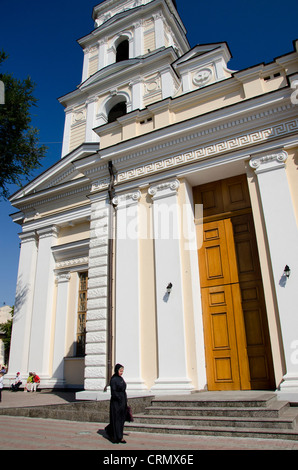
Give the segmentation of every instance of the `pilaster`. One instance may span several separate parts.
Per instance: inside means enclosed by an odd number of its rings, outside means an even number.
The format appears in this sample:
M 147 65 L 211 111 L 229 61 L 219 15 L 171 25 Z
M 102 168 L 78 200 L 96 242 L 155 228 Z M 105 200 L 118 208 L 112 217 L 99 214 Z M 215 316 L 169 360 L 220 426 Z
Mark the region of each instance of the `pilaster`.
M 85 141 L 88 142 L 94 142 L 99 141 L 99 137 L 97 135 L 93 130 L 95 126 L 96 105 L 97 101 L 97 97 L 96 97 L 92 99 L 91 99 L 86 102 L 87 106 L 86 117 L 86 122 Z
M 57 291 L 56 312 L 54 342 L 53 373 L 53 377 L 56 381 L 56 386 L 62 387 L 65 385 L 64 374 L 64 359 L 66 352 L 65 350 L 66 338 L 67 314 L 68 310 L 68 293 L 70 277 L 70 272 L 60 273 L 56 276 Z
M 58 228 L 55 226 L 51 226 L 36 231 L 39 238 L 34 297 L 32 316 L 32 324 L 30 345 L 29 358 L 29 369 L 36 372 L 43 380 L 44 385 L 50 385 L 50 368 L 51 339 L 53 328 L 53 305 L 54 283 L 54 271 L 55 263 L 51 248 L 55 245 L 58 234 Z
M 117 219 L 116 230 L 116 301 L 115 324 L 116 325 L 115 338 L 116 345 L 115 352 L 115 363 L 122 363 L 125 367 L 125 378 L 129 392 L 137 392 L 146 390 L 141 374 L 141 340 L 140 295 L 139 238 L 139 209 L 138 205 L 141 194 L 139 190 L 116 196 L 113 201 L 116 207 L 116 215 Z
M 65 110 L 65 117 L 64 132 L 63 137 L 62 154 L 62 158 L 68 154 L 69 153 L 70 135 L 71 124 L 72 114 L 72 108 L 69 108 Z
M 158 367 L 159 375 L 151 391 L 158 393 L 189 393 L 193 387 L 187 375 L 186 349 L 185 326 L 182 277 L 181 272 L 180 231 L 179 209 L 177 193 L 180 185 L 179 180 L 173 179 L 152 186 L 148 189 L 153 201 L 153 228 L 155 252 L 156 282 L 157 335 L 158 339 Z M 167 287 L 170 282 L 173 290 L 167 294 Z
M 9 361 L 9 376 L 15 376 L 16 372 L 20 371 L 24 376 L 28 371 L 28 360 L 30 343 L 32 318 L 33 296 L 35 284 L 38 245 L 38 239 L 36 231 L 18 234 L 21 240 L 21 244 L 17 282 L 14 313 L 14 319 L 12 331 L 11 345 L 11 349 Z
M 298 278 L 298 232 L 291 194 L 285 169 L 287 154 L 284 150 L 277 150 L 267 154 L 263 154 L 250 159 L 250 166 L 254 169 L 257 176 L 262 205 L 274 280 L 274 285 L 277 299 L 286 366 L 286 373 L 280 386 L 281 392 L 292 392 L 298 395 L 298 363 L 297 359 L 298 347 L 298 319 L 297 312 L 298 296 L 297 292 Z M 292 272 L 288 278 L 284 273 L 284 269 L 287 264 Z

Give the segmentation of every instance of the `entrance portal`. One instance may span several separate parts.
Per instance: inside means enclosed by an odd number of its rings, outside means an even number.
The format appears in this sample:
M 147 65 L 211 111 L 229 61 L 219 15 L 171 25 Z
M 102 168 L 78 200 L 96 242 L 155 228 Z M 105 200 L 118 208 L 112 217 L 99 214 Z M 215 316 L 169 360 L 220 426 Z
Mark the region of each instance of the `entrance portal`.
M 238 390 L 261 389 L 266 390 L 274 388 L 274 375 L 266 309 L 256 239 L 248 189 L 245 174 L 237 177 L 206 184 L 194 188 L 194 203 L 203 205 L 203 245 L 198 251 L 201 288 L 208 390 Z

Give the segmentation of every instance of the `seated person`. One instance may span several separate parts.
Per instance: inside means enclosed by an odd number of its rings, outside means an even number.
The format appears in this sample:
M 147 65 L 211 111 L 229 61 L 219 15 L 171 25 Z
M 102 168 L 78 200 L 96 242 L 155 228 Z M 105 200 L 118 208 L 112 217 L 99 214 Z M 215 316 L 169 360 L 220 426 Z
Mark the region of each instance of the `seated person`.
M 22 384 L 22 380 L 21 377 L 20 372 L 17 372 L 15 379 L 11 386 L 11 390 L 13 391 L 17 391 L 21 385 Z
M 27 379 L 27 382 L 24 388 L 24 392 L 28 392 L 32 391 L 33 383 L 33 373 L 31 372 L 29 372 L 29 375 Z
M 31 390 L 32 392 L 37 391 L 37 387 L 40 383 L 40 379 L 38 375 L 34 372 L 33 373 L 33 377 L 32 390 Z

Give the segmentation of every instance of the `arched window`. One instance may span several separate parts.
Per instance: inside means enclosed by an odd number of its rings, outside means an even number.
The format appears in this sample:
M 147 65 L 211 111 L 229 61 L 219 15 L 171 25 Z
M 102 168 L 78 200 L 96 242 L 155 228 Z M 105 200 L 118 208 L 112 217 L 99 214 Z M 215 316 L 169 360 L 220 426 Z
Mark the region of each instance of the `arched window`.
M 108 114 L 108 123 L 110 123 L 116 121 L 117 119 L 118 118 L 126 114 L 127 113 L 127 109 L 126 102 L 120 102 L 116 104 L 116 105 L 112 107 Z
M 116 49 L 116 62 L 120 62 L 129 59 L 129 41 L 126 39 L 119 43 Z

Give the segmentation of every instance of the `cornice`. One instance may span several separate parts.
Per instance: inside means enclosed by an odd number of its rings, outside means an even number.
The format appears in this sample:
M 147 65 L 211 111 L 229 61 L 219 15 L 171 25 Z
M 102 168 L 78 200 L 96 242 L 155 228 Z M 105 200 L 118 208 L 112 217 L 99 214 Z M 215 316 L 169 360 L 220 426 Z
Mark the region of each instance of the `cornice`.
M 39 194 L 43 195 L 48 191 L 53 191 L 52 187 L 55 186 L 66 177 L 71 175 L 75 171 L 75 167 L 72 164 L 76 159 L 85 157 L 98 151 L 99 143 L 83 143 L 67 155 L 61 159 L 21 189 L 12 195 L 9 200 L 12 205 L 18 206 L 18 200 L 25 201 L 27 197 L 31 198 L 31 197 L 35 198 L 39 196 Z M 47 181 L 47 188 L 40 191 L 35 191 L 42 185 L 46 183 Z M 69 181 L 62 184 L 60 187 L 61 188 L 69 183 L 73 183 Z M 76 179 L 77 183 L 78 183 L 80 179 Z
M 114 85 L 110 84 L 112 80 L 119 87 L 126 83 L 132 81 L 132 77 L 139 75 L 139 70 L 141 70 L 142 74 L 151 72 L 152 66 L 156 72 L 157 62 L 159 70 L 162 65 L 172 68 L 172 62 L 176 59 L 177 55 L 172 47 L 158 49 L 149 54 L 142 57 L 132 58 L 122 62 L 110 64 L 95 73 L 89 77 L 74 90 L 63 96 L 57 100 L 65 107 L 76 105 L 79 98 L 82 104 L 87 98 L 90 99 L 97 94 L 103 94 L 111 89 Z M 164 63 L 160 64 L 162 60 Z M 146 66 L 148 70 L 145 69 Z
M 152 176 L 165 171 L 182 168 L 183 166 L 205 160 L 211 157 L 218 156 L 244 149 L 249 149 L 253 146 L 275 141 L 279 138 L 298 132 L 298 118 L 294 119 L 285 122 L 270 126 L 250 132 L 237 135 L 231 138 L 220 140 L 210 144 L 202 145 L 192 150 L 157 159 L 143 164 L 140 164 L 123 171 L 119 170 L 117 177 L 116 185 L 139 179 L 148 176 Z M 100 178 L 92 184 L 92 191 L 98 191 L 107 189 L 109 182 L 107 178 Z M 170 146 L 176 148 L 178 143 L 185 143 L 184 139 L 183 138 L 154 147 L 159 153 L 166 148 L 168 152 Z M 114 164 L 117 169 L 117 160 L 114 160 Z
M 45 217 L 42 217 L 27 221 L 23 225 L 24 234 L 34 230 L 44 229 L 42 228 L 46 227 L 53 226 L 61 227 L 66 226 L 75 222 L 79 223 L 85 221 L 90 220 L 91 210 L 90 204 L 86 203 L 84 204 L 86 205 L 77 207 L 78 208 L 67 209 L 60 212 L 53 213 Z
M 121 19 L 122 23 L 127 21 L 128 16 L 130 23 L 136 21 L 135 17 L 140 16 L 140 11 L 143 16 L 153 10 L 162 8 L 164 13 L 169 12 L 170 14 L 168 19 L 171 20 L 171 14 L 175 17 L 174 25 L 178 27 L 180 34 L 186 35 L 186 30 L 184 25 L 176 8 L 174 8 L 169 0 L 153 0 L 143 4 L 138 4 L 133 8 L 128 9 L 121 12 L 117 13 L 108 19 L 87 35 L 81 38 L 77 41 L 82 47 L 92 39 L 107 34 L 107 30 L 116 24 L 118 31 L 121 27 Z M 101 9 L 102 12 L 108 12 L 112 7 L 116 0 L 112 0 L 109 2 L 104 2 L 100 4 L 100 8 L 94 6 L 93 13 L 93 18 L 95 22 L 98 17 L 98 13 Z M 184 41 L 189 46 L 187 38 L 183 37 Z M 164 8 L 166 4 L 167 8 Z
M 57 263 L 62 263 L 71 259 L 77 259 L 82 258 L 88 256 L 89 250 L 90 238 L 69 243 L 52 247 L 52 251 L 54 258 Z
M 296 109 L 285 96 L 288 90 L 280 90 L 279 92 L 266 97 L 262 96 L 247 102 L 242 102 L 225 109 L 218 110 L 202 116 L 170 126 L 119 144 L 71 163 L 84 174 L 84 178 L 60 185 L 19 199 L 15 205 L 20 207 L 24 210 L 35 209 L 39 204 L 52 203 L 60 199 L 73 196 L 79 193 L 91 194 L 108 189 L 109 182 L 108 161 L 112 160 L 118 172 L 116 181 L 118 185 L 167 171 L 181 168 L 186 165 L 198 162 L 204 159 L 258 146 L 275 141 L 281 138 L 297 134 L 298 126 L 298 119 L 293 117 L 295 111 L 296 117 Z

